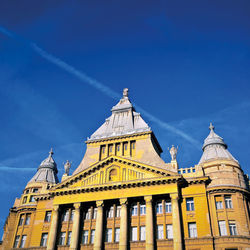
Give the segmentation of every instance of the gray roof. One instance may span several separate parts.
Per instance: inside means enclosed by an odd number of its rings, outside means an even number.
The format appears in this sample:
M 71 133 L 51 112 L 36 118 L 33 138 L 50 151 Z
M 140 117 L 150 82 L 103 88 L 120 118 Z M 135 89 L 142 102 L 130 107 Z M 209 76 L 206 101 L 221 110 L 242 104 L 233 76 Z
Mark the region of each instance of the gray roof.
M 128 89 L 123 89 L 123 96 L 119 102 L 111 109 L 112 115 L 108 118 L 106 120 L 104 124 L 94 132 L 88 140 L 94 140 L 107 138 L 111 137 L 124 135 L 136 133 L 141 132 L 152 131 L 148 125 L 142 118 L 140 114 L 136 112 L 128 97 Z
M 231 154 L 227 149 L 227 145 L 221 137 L 214 132 L 214 127 L 210 122 L 209 130 L 210 128 L 210 132 L 208 136 L 204 141 L 203 147 L 202 148 L 204 152 L 199 162 L 199 164 L 209 161 L 219 159 L 229 159 L 238 162 Z
M 58 179 L 57 175 L 58 171 L 57 169 L 57 165 L 52 157 L 53 153 L 52 148 L 50 152 L 49 151 L 49 156 L 44 160 L 43 160 L 38 168 L 36 173 L 29 182 L 29 183 L 36 182 L 46 182 L 55 184 L 59 182 Z

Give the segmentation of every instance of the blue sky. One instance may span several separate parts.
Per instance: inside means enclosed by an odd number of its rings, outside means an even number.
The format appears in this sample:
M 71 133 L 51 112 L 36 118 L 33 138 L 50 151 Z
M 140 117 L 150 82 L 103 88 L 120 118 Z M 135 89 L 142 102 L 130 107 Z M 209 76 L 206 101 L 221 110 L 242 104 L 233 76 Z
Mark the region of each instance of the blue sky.
M 14 199 L 20 195 L 27 182 L 35 173 L 41 161 L 46 158 L 51 147 L 55 150 L 54 158 L 58 164 L 59 179 L 63 173 L 63 164 L 67 159 L 73 162 L 72 170 L 76 169 L 82 158 L 85 150 L 84 142 L 103 122 L 110 114 L 110 109 L 118 102 L 111 97 L 113 92 L 121 94 L 123 88 L 128 87 L 130 91 L 130 100 L 140 107 L 142 116 L 154 131 L 164 151 L 162 156 L 165 161 L 171 161 L 167 148 L 173 144 L 179 146 L 178 159 L 181 168 L 196 165 L 202 154 L 201 145 L 209 132 L 208 127 L 211 120 L 214 124 L 216 133 L 223 137 L 234 157 L 238 159 L 244 171 L 250 173 L 249 161 L 250 119 L 250 2 L 246 0 L 230 1 L 76 1 L 23 1 L 7 1 L 1 3 L 0 16 L 0 29 L 16 34 L 14 38 L 0 32 L 0 113 L 1 117 L 0 130 L 1 145 L 0 152 L 0 172 L 2 204 L 0 222 L 0 235 L 9 209 L 13 205 Z M 78 77 L 70 71 L 41 56 L 30 44 L 35 43 L 39 48 L 77 70 L 111 91 L 106 94 L 94 85 L 90 85 L 89 79 Z M 169 125 L 191 138 L 193 142 L 169 129 Z

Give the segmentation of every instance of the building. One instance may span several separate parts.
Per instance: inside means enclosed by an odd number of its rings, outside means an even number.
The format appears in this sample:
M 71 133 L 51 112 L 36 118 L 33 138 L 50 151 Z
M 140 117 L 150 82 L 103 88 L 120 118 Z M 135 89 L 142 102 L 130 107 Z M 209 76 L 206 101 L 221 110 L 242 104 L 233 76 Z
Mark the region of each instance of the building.
M 128 90 L 124 89 L 123 96 L 117 105 L 112 108 L 112 113 L 100 128 L 96 130 L 86 142 L 87 148 L 81 163 L 71 176 L 69 174 L 70 162 L 65 163 L 65 172 L 60 183 L 57 176 L 57 166 L 52 156 L 53 152 L 40 164 L 36 173 L 27 184 L 20 198 L 17 198 L 5 223 L 3 239 L 0 249 L 24 248 L 29 249 L 68 249 L 72 250 L 81 249 L 117 249 L 121 250 L 134 249 L 145 249 L 149 250 L 158 249 L 192 250 L 205 249 L 250 249 L 249 197 L 248 178 L 244 174 L 238 162 L 229 152 L 223 139 L 214 132 L 214 127 L 210 124 L 210 132 L 203 145 L 203 153 L 198 164 L 190 168 L 180 169 L 176 159 L 177 149 L 173 146 L 170 150 L 172 161 L 166 164 L 160 157 L 162 150 L 154 134 L 148 125 L 134 109 L 128 97 Z

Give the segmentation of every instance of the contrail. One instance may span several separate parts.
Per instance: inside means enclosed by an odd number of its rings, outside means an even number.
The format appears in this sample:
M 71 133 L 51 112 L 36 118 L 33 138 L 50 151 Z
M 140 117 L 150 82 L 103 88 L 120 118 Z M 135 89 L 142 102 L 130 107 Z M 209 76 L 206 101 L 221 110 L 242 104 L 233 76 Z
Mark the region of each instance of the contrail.
M 93 78 L 90 77 L 84 73 L 70 65 L 65 62 L 57 57 L 54 56 L 44 50 L 34 43 L 29 41 L 22 38 L 10 31 L 0 26 L 0 31 L 7 36 L 16 40 L 28 46 L 34 51 L 49 62 L 52 63 L 60 68 L 73 75 L 82 81 L 86 83 L 100 91 L 109 97 L 116 100 L 120 100 L 120 94 L 114 91 L 102 83 Z M 162 128 L 169 131 L 174 133 L 180 136 L 189 142 L 193 145 L 200 150 L 201 146 L 200 142 L 196 140 L 189 135 L 182 131 L 172 126 L 167 123 L 162 121 L 158 118 L 152 115 L 148 112 L 136 105 L 137 104 L 133 105 L 146 117 L 151 121 L 155 123 Z

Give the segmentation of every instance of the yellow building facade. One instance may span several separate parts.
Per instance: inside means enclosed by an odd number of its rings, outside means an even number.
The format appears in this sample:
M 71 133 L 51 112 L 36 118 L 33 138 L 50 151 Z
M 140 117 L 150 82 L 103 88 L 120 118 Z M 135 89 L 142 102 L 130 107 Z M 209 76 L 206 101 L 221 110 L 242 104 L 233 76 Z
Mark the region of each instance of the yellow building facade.
M 243 172 L 237 160 L 230 154 L 223 139 L 214 132 L 214 127 L 210 124 L 210 133 L 204 142 L 202 156 L 198 164 L 191 168 L 180 169 L 176 160 L 177 150 L 174 146 L 170 149 L 171 163 L 165 163 L 160 156 L 162 150 L 154 134 L 148 125 L 135 110 L 128 97 L 128 90 L 124 89 L 123 96 L 117 105 L 112 108 L 112 114 L 104 123 L 86 142 L 87 148 L 82 161 L 73 174 L 69 175 L 70 162 L 65 163 L 65 172 L 60 183 L 57 177 L 57 166 L 52 156 L 53 152 L 42 162 L 37 171 L 25 188 L 20 198 L 17 198 L 5 222 L 3 239 L 0 249 L 12 249 L 16 248 L 31 249 L 68 249 L 72 250 L 83 249 L 89 250 L 114 249 L 124 250 L 143 249 L 151 250 L 156 249 L 192 250 L 205 249 L 223 249 L 231 250 L 250 249 L 249 193 L 248 178 Z

